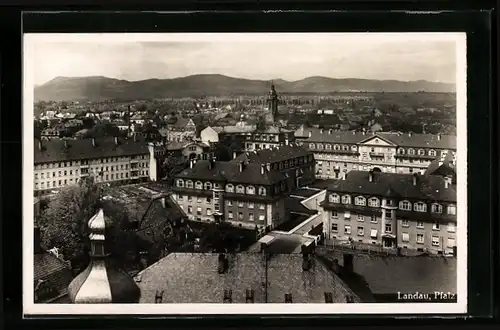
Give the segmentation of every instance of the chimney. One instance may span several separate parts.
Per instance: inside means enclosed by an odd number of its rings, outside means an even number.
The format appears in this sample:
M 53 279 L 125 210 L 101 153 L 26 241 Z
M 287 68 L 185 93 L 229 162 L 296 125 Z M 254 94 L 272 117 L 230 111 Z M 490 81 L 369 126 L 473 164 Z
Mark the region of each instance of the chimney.
M 233 154 L 233 158 L 234 160 L 237 156 L 237 154 L 234 150 Z
M 437 137 L 438 141 L 442 140 L 441 139 L 441 134 L 439 133 L 438 132 Z
M 369 172 L 368 179 L 369 177 L 369 182 L 373 182 L 373 178 L 374 174 L 373 170 L 370 170 Z
M 323 130 L 324 131 L 322 127 L 320 130 L 320 134 L 323 134 Z
M 226 303 L 232 303 L 232 290 L 230 289 L 228 290 L 224 290 L 224 298 L 223 302 Z
M 240 161 L 239 164 L 239 171 L 240 173 L 243 172 L 244 165 L 243 161 Z
M 118 137 L 114 137 L 114 141 L 115 145 L 118 145 Z
M 247 289 L 246 292 L 246 303 L 254 303 L 254 290 L 252 289 Z
M 325 292 L 324 295 L 325 299 L 325 303 L 333 303 L 333 296 L 332 292 Z
M 452 180 L 453 179 L 449 176 L 447 176 L 444 178 L 445 188 L 446 189 L 448 189 L 450 184 L 451 184 Z
M 333 131 L 334 130 L 330 129 L 329 130 L 328 134 L 331 135 Z
M 163 295 L 164 291 L 158 291 L 157 289 L 155 296 L 155 303 L 162 303 L 163 299 Z
M 415 173 L 413 175 L 413 186 L 416 186 L 418 182 L 418 175 L 419 174 Z
M 266 163 L 266 169 L 268 172 L 271 171 L 271 164 L 270 163 Z
M 312 135 L 312 131 L 309 131 L 308 135 L 309 137 L 309 139 Z
M 366 132 L 364 131 L 361 133 L 364 135 L 366 135 Z
M 343 256 L 343 268 L 346 272 L 351 273 L 354 271 L 353 266 L 353 256 L 352 254 L 344 253 Z
M 194 161 L 192 158 L 190 161 L 190 168 L 193 168 L 194 162 Z
M 338 274 L 341 270 L 340 266 L 339 265 L 338 259 L 334 259 L 333 262 L 333 263 L 332 267 L 334 272 Z
M 292 294 L 290 294 L 286 293 L 285 296 L 285 303 L 290 303 L 294 302 L 292 300 Z
M 68 148 L 68 143 L 67 139 L 64 139 L 64 147 L 67 148 Z
M 41 139 L 39 139 L 38 142 L 38 147 L 41 152 L 43 148 L 43 147 Z
M 356 135 L 356 131 L 354 130 L 352 131 L 353 135 Z
M 412 137 L 412 132 L 409 132 L 408 135 L 410 137 Z
M 266 165 L 265 164 L 261 164 L 261 174 L 264 174 L 265 173 L 265 169 Z
M 92 139 L 92 143 L 93 147 L 96 147 L 96 142 L 94 136 Z
M 342 176 L 342 180 L 346 180 L 347 174 L 346 172 L 343 172 Z
M 214 165 L 214 161 L 213 159 L 209 159 L 208 163 L 208 167 L 211 171 L 213 169 Z
M 308 252 L 303 252 L 302 256 L 303 258 L 302 267 L 303 271 L 309 271 L 311 267 L 312 262 L 310 253 Z
M 137 140 L 137 134 L 135 133 L 134 132 L 133 137 L 134 142 L 138 141 Z
M 36 226 L 35 228 L 34 226 L 34 253 L 37 254 L 42 253 L 43 251 L 41 245 L 41 232 L 40 227 Z
M 287 137 L 285 140 L 285 145 L 289 145 L 289 141 Z
M 228 261 L 225 255 L 226 254 L 220 253 L 218 257 L 218 273 L 221 274 L 225 273 L 227 269 L 228 265 Z

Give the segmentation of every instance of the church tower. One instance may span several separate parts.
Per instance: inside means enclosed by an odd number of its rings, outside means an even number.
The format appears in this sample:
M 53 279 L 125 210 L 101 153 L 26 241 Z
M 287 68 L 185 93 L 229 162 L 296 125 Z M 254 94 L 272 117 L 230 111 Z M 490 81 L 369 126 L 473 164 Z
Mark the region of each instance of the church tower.
M 101 208 L 89 221 L 88 226 L 91 232 L 90 236 L 91 246 L 91 261 L 87 268 L 74 279 L 70 284 L 68 288 L 68 292 L 72 303 L 81 304 L 124 303 L 138 303 L 140 298 L 140 290 L 131 276 L 119 268 L 114 266 L 109 254 L 106 252 L 105 241 L 105 234 L 106 224 L 104 212 Z
M 272 81 L 270 91 L 269 91 L 267 100 L 269 111 L 271 112 L 272 120 L 273 124 L 275 122 L 277 117 L 278 111 L 278 105 L 279 101 L 277 93 L 275 89 L 274 83 Z

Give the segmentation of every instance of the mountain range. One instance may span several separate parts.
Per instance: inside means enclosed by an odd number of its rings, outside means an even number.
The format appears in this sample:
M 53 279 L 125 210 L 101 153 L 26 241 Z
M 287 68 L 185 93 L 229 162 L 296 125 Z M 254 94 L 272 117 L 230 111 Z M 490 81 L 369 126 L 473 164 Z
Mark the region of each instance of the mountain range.
M 265 95 L 270 87 L 270 81 L 244 79 L 215 74 L 201 74 L 171 79 L 152 79 L 137 81 L 129 81 L 99 76 L 85 77 L 57 77 L 44 84 L 35 86 L 34 93 L 35 101 L 57 101 L 86 100 L 93 101 L 114 99 L 119 100 L 152 99 L 174 97 L 229 96 L 234 95 Z M 277 92 L 286 94 L 346 92 L 455 92 L 455 84 L 432 82 L 423 80 L 411 81 L 356 79 L 338 79 L 318 76 L 314 76 L 295 81 L 288 81 L 281 79 L 274 79 Z

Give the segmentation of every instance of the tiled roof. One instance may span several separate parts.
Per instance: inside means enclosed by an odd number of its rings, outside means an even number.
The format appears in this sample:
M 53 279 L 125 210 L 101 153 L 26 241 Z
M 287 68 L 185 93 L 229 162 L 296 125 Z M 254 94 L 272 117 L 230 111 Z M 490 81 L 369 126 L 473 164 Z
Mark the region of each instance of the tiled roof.
M 92 143 L 92 139 L 70 140 L 56 139 L 41 142 L 42 150 L 40 150 L 39 141 L 35 140 L 34 149 L 34 164 L 43 163 L 79 160 L 96 158 L 115 157 L 136 155 L 149 154 L 148 147 L 145 141 L 139 138 L 135 141 L 131 139 L 118 138 L 118 145 L 115 144 L 115 139 L 112 137 L 108 138 L 95 138 L 95 148 Z M 64 145 L 67 140 L 67 147 Z
M 377 172 L 355 171 L 350 171 L 347 175 L 345 180 L 338 180 L 328 187 L 328 191 L 366 195 L 381 196 L 385 196 L 388 191 L 395 193 L 397 197 L 420 200 L 428 200 L 456 202 L 456 193 L 455 186 L 451 185 L 445 188 L 445 178 L 436 175 L 402 174 Z M 417 178 L 417 184 L 413 185 L 414 176 Z M 370 172 L 373 177 L 372 183 L 369 180 Z
M 325 129 L 322 130 L 317 128 L 306 128 L 300 127 L 295 133 L 295 137 L 308 137 L 304 142 L 305 143 L 323 142 L 352 144 L 356 144 L 375 136 L 388 140 L 400 147 L 406 147 L 448 149 L 456 149 L 456 136 L 450 135 L 416 134 L 406 134 L 383 132 L 371 133 L 367 133 L 352 131 L 340 131 Z M 309 131 L 312 135 L 309 137 Z
M 212 162 L 208 160 L 198 160 L 193 166 L 193 168 L 189 168 L 176 175 L 176 178 L 187 178 L 203 180 L 211 180 L 238 183 L 246 183 L 267 185 L 279 182 L 286 178 L 280 172 L 274 171 L 266 171 L 262 174 L 261 165 L 250 163 L 243 164 L 243 171 L 240 173 L 240 164 L 237 162 Z
M 456 258 L 434 257 L 423 256 L 411 257 L 399 257 L 395 256 L 387 257 L 383 257 L 363 255 L 358 255 L 353 258 L 353 266 L 354 272 L 363 276 L 374 294 L 385 294 L 399 292 L 423 292 L 430 293 L 435 291 L 456 293 L 457 289 L 457 277 Z
M 218 264 L 218 254 L 186 253 L 173 253 L 157 262 L 140 273 L 141 303 L 154 303 L 156 291 L 163 291 L 163 303 L 222 303 L 224 299 L 224 290 L 232 290 L 232 303 L 246 303 L 246 290 L 254 290 L 254 303 L 260 303 L 264 302 L 262 279 L 266 268 L 263 262 L 263 256 L 259 253 L 241 253 L 228 255 L 228 270 L 220 275 L 217 270 Z M 325 303 L 324 293 L 332 292 L 334 302 L 345 302 L 345 295 L 351 292 L 340 279 L 320 262 L 313 258 L 313 267 L 308 271 L 302 271 L 302 254 L 278 254 L 272 256 L 267 262 L 267 303 L 283 303 L 285 294 L 291 294 L 293 303 Z
M 242 133 L 251 133 L 255 131 L 257 126 L 253 125 L 240 125 L 236 124 L 238 125 L 226 126 L 222 126 L 212 127 L 216 132 L 221 133 L 235 133 L 233 134 Z
M 247 161 L 251 163 L 263 164 L 268 163 L 278 162 L 288 160 L 299 157 L 305 156 L 312 155 L 312 152 L 304 148 L 304 147 L 293 144 L 288 145 L 284 145 L 277 147 L 266 149 L 261 149 L 257 151 L 251 152 L 247 152 L 240 155 L 236 158 L 231 161 L 232 162 Z
M 424 174 L 429 175 L 433 175 L 452 176 L 456 175 L 456 169 L 455 160 L 452 152 L 447 152 L 445 156 L 436 158 L 428 167 Z
M 68 286 L 73 278 L 71 270 L 64 262 L 48 252 L 34 254 L 34 279 L 35 287 L 40 280 L 47 282 L 59 293 L 54 298 L 68 294 Z

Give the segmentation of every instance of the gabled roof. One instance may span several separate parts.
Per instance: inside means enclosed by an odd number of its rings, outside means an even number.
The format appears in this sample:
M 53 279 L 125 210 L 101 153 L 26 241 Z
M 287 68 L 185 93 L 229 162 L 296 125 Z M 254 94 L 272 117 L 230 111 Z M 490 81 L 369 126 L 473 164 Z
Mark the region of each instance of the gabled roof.
M 34 279 L 35 287 L 42 281 L 47 282 L 57 293 L 51 298 L 56 298 L 62 296 L 67 295 L 68 291 L 68 286 L 74 278 L 69 267 L 61 260 L 49 252 L 40 253 L 34 254 Z
M 312 155 L 312 152 L 301 146 L 293 144 L 283 145 L 267 149 L 262 149 L 252 152 L 247 152 L 240 155 L 236 158 L 231 161 L 236 163 L 242 161 L 247 161 L 251 163 L 263 164 L 267 163 L 271 163 L 289 160 L 295 158 L 305 156 Z
M 68 161 L 97 158 L 113 157 L 117 157 L 146 154 L 149 153 L 147 144 L 143 139 L 139 138 L 134 139 L 118 138 L 118 145 L 116 145 L 113 137 L 107 138 L 95 138 L 95 147 L 92 143 L 92 139 L 88 139 L 66 140 L 66 148 L 64 139 L 53 139 L 49 141 L 41 141 L 42 150 L 40 150 L 39 140 L 35 140 L 34 149 L 34 164 L 53 162 Z
M 325 142 L 345 144 L 356 144 L 374 135 L 353 131 L 340 131 L 332 130 L 326 129 L 309 128 L 307 129 L 312 135 L 306 139 L 303 143 Z
M 452 176 L 456 176 L 456 160 L 452 152 L 447 152 L 444 156 L 438 157 L 429 165 L 424 175 L 431 175 Z
M 452 185 L 445 187 L 445 178 L 440 176 L 432 175 L 427 176 L 418 174 L 404 174 L 394 173 L 372 172 L 373 178 L 372 182 L 369 181 L 370 172 L 360 171 L 350 171 L 344 180 L 338 180 L 327 188 L 329 192 L 379 196 L 387 196 L 384 194 L 389 193 L 393 196 L 400 196 L 404 198 L 420 200 L 430 200 L 452 202 L 456 202 L 457 196 L 456 191 L 456 187 Z M 416 176 L 417 184 L 413 186 L 413 181 Z
M 397 145 L 401 147 L 431 148 L 444 149 L 456 149 L 456 136 L 450 135 L 419 134 L 402 134 L 382 132 L 379 132 L 375 134 L 381 137 L 383 137 L 393 142 Z
M 232 290 L 232 303 L 246 303 L 246 290 L 254 290 L 254 303 L 264 303 L 264 292 L 262 282 L 266 267 L 262 261 L 263 256 L 259 253 L 241 253 L 228 255 L 228 270 L 220 275 L 217 270 L 218 264 L 218 254 L 210 253 L 172 253 L 144 270 L 140 273 L 141 303 L 155 303 L 156 292 L 163 291 L 163 303 L 222 303 L 224 299 L 224 291 Z M 345 302 L 345 295 L 352 292 L 338 276 L 329 270 L 320 262 L 313 258 L 313 265 L 311 271 L 303 271 L 302 266 L 303 259 L 301 254 L 274 254 L 267 262 L 267 303 L 284 303 L 285 294 L 292 294 L 292 303 L 325 303 L 325 292 L 331 292 L 334 303 Z

